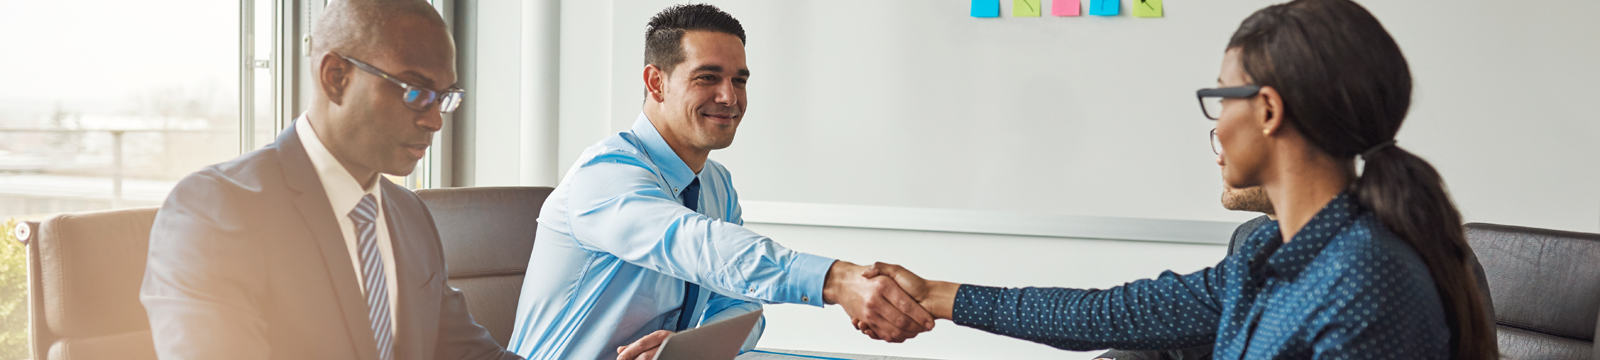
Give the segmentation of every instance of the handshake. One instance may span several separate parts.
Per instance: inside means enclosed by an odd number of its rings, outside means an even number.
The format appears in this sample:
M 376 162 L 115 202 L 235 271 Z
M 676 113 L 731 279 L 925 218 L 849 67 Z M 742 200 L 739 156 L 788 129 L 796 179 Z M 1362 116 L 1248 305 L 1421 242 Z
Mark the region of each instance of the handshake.
M 902 342 L 935 327 L 935 319 L 951 320 L 955 295 L 961 284 L 939 281 L 928 281 L 898 265 L 880 263 L 864 266 L 838 260 L 830 269 L 824 287 L 824 303 L 841 305 L 849 316 L 854 327 L 871 338 L 896 343 Z
M 865 266 L 842 261 L 835 261 L 826 275 L 823 292 L 824 303 L 841 305 L 849 316 L 855 328 L 874 339 L 900 343 L 934 327 L 935 319 L 951 320 L 954 297 L 961 284 L 938 281 L 927 281 L 898 265 L 881 263 Z M 616 350 L 619 360 L 636 359 L 653 359 L 658 348 L 673 331 L 659 330 Z

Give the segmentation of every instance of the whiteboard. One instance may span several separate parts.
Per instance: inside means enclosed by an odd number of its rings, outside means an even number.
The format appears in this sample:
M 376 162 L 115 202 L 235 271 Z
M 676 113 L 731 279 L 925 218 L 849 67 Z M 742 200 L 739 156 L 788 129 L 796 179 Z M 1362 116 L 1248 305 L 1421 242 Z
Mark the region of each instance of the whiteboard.
M 1214 124 L 1200 114 L 1193 91 L 1214 86 L 1227 38 L 1245 17 L 1274 0 L 1166 1 L 1164 18 L 1130 18 L 1125 0 L 1121 17 L 1088 16 L 1066 17 L 1045 16 L 1036 18 L 1011 18 L 1011 0 L 1002 1 L 1001 18 L 970 18 L 969 1 L 895 0 L 859 1 L 810 0 L 802 1 L 710 1 L 740 19 L 748 33 L 749 109 L 732 147 L 711 154 L 730 168 L 743 200 L 1236 222 L 1254 215 L 1223 210 L 1217 202 L 1222 185 L 1206 135 Z M 1431 161 L 1440 170 L 1467 220 L 1592 232 L 1600 231 L 1600 116 L 1590 104 L 1600 99 L 1600 50 L 1600 1 L 1564 2 L 1557 6 L 1530 6 L 1504 1 L 1363 1 L 1383 22 L 1408 56 L 1416 85 L 1412 112 L 1398 137 L 1399 145 Z M 575 99 L 563 92 L 562 106 L 604 101 L 612 130 L 625 129 L 639 113 L 644 26 L 651 16 L 673 2 L 617 0 L 611 4 L 609 42 L 609 98 Z M 563 34 L 563 52 L 570 50 L 582 34 Z M 563 75 L 563 89 L 577 78 Z

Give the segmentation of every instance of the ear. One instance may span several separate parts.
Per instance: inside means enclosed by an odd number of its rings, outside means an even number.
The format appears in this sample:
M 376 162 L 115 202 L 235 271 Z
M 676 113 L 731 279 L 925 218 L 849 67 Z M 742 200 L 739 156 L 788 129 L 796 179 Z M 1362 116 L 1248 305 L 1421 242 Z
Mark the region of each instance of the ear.
M 1257 99 L 1260 111 L 1263 112 L 1262 121 L 1264 135 L 1270 136 L 1278 134 L 1284 124 L 1284 115 L 1282 98 L 1273 87 L 1263 87 L 1257 95 Z
M 657 103 L 664 103 L 664 98 L 665 84 L 668 78 L 668 74 L 652 64 L 645 66 L 643 73 L 643 79 L 647 89 L 647 95 L 653 101 Z
M 353 65 L 332 52 L 324 53 L 320 61 L 316 75 L 318 79 L 320 89 L 331 103 L 342 105 L 342 98 L 350 84 L 352 75 Z

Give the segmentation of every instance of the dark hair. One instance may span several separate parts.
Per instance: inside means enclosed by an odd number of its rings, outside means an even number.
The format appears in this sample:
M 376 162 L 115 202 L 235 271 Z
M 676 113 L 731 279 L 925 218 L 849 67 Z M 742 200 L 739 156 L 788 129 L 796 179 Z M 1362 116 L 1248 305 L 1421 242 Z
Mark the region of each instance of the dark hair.
M 1365 163 L 1361 177 L 1352 184 L 1359 203 L 1374 212 L 1383 225 L 1408 243 L 1427 265 L 1442 303 L 1451 333 L 1450 347 L 1453 359 L 1497 359 L 1497 344 L 1485 298 L 1465 260 L 1471 251 L 1465 240 L 1460 213 L 1453 204 L 1437 171 L 1429 163 L 1391 143 L 1409 110 L 1413 81 L 1401 49 L 1374 16 L 1361 6 L 1349 0 L 1298 0 L 1261 9 L 1244 20 L 1227 47 L 1240 50 L 1243 69 L 1256 85 L 1277 88 L 1283 102 L 1283 119 L 1317 148 L 1338 159 L 1351 159 L 1360 153 Z
M 645 37 L 645 64 L 655 66 L 665 72 L 670 73 L 674 67 L 686 60 L 681 40 L 685 31 L 709 31 L 725 33 L 737 36 L 742 44 L 747 40 L 744 31 L 738 20 L 714 6 L 706 4 L 682 4 L 669 7 L 652 17 L 647 26 Z

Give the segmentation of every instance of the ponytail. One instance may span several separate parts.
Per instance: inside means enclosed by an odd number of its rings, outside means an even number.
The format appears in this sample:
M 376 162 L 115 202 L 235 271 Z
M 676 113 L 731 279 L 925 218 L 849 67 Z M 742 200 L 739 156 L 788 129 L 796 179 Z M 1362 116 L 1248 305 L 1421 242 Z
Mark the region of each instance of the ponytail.
M 1492 319 L 1488 319 L 1488 304 L 1482 295 L 1486 289 L 1480 289 L 1476 274 L 1467 262 L 1470 249 L 1466 242 L 1461 218 L 1436 170 L 1424 160 L 1396 146 L 1380 146 L 1362 156 L 1365 163 L 1362 174 L 1354 184 L 1356 198 L 1365 208 L 1372 210 L 1383 225 L 1413 248 L 1428 268 L 1445 311 L 1447 325 L 1453 330 L 1450 347 L 1455 359 L 1495 359 L 1498 351 Z
M 1351 0 L 1297 0 L 1261 9 L 1244 20 L 1227 47 L 1240 50 L 1242 67 L 1255 85 L 1276 87 L 1284 103 L 1283 118 L 1312 144 L 1336 159 L 1353 159 L 1359 155 L 1365 162 L 1362 175 L 1352 184 L 1358 203 L 1374 212 L 1381 223 L 1410 246 L 1425 263 L 1435 283 L 1451 333 L 1450 346 L 1452 359 L 1493 359 L 1498 358 L 1495 334 L 1484 291 L 1467 263 L 1470 254 L 1458 210 L 1454 206 L 1437 171 L 1424 160 L 1394 145 L 1393 140 L 1410 107 L 1412 80 L 1406 60 L 1394 40 L 1372 14 Z

